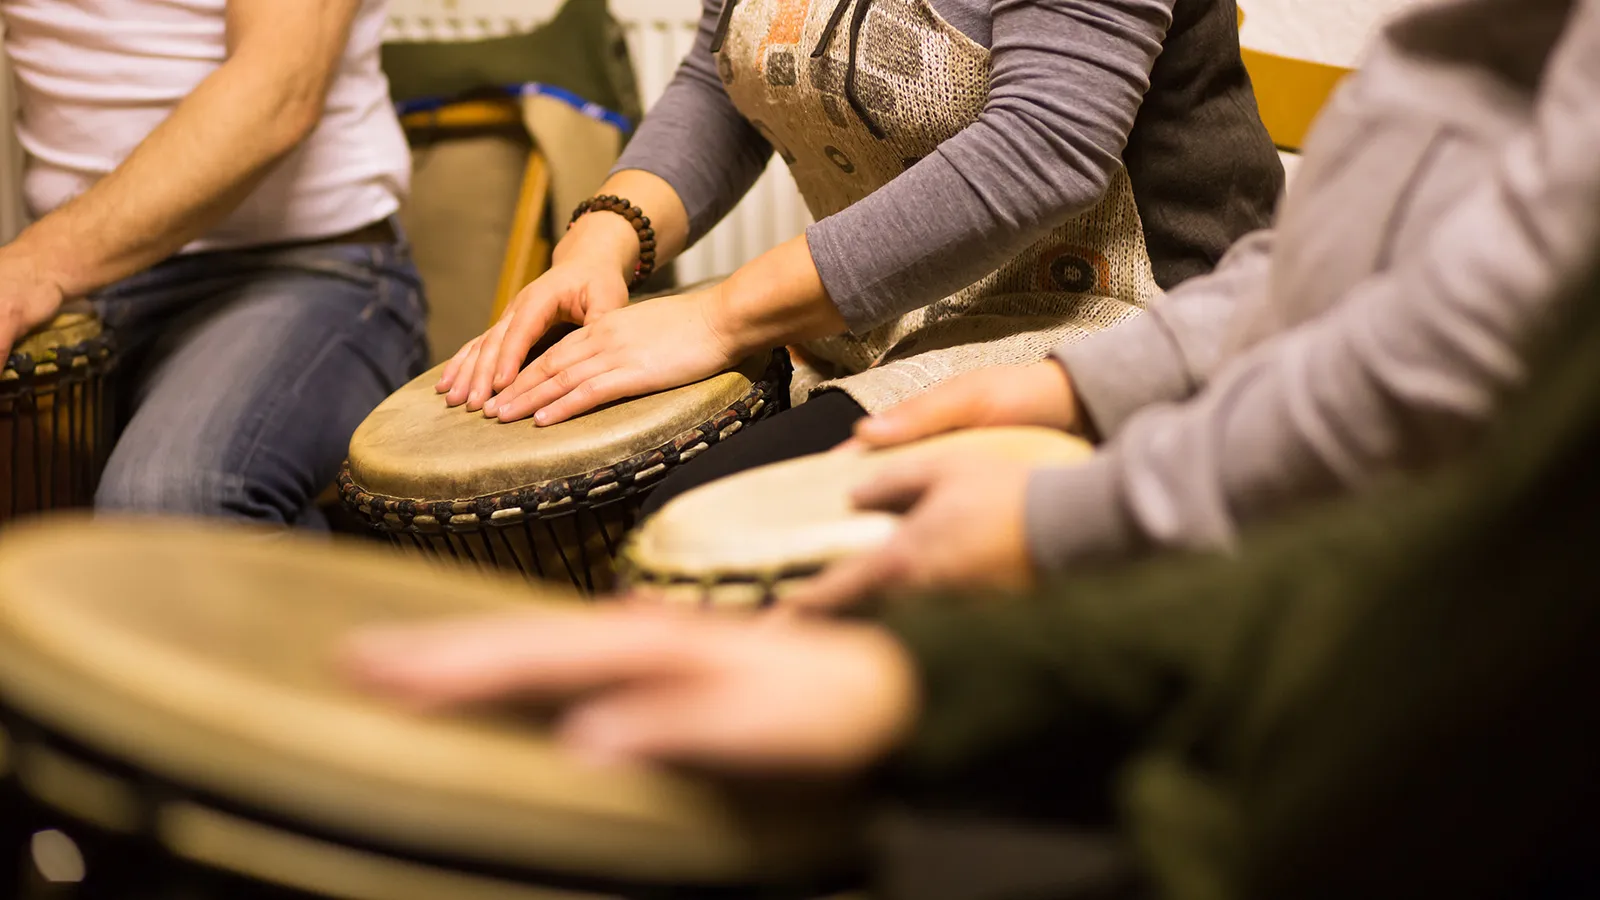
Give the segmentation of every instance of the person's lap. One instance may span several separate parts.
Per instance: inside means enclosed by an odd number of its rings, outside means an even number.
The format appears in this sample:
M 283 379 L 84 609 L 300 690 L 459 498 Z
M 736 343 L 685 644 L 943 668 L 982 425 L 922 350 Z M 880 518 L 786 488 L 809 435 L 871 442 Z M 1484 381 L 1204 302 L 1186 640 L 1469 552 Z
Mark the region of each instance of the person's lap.
M 377 404 L 419 372 L 425 360 L 425 306 L 415 271 L 402 247 L 368 244 L 338 244 L 178 258 L 103 291 L 94 301 L 124 350 L 115 384 L 125 424 L 96 494 L 97 511 L 229 517 L 269 524 L 299 524 L 318 494 L 333 482 L 355 428 Z

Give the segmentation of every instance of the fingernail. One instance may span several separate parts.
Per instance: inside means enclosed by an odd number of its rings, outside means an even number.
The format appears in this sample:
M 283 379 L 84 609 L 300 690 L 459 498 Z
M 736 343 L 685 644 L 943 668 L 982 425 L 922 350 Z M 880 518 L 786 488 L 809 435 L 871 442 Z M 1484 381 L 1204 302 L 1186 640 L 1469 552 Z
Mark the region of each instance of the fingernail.
M 547 426 L 550 416 L 546 411 L 542 410 L 534 415 L 535 424 L 541 427 Z
M 499 405 L 498 398 L 492 398 L 484 404 L 483 410 L 484 414 L 489 417 L 493 417 Z

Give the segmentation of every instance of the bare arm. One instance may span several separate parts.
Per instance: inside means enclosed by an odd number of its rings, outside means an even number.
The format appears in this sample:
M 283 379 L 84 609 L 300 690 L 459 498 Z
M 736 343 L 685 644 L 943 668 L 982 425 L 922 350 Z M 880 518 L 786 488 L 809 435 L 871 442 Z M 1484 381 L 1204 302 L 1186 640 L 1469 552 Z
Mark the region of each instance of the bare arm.
M 242 202 L 270 169 L 313 131 L 321 117 L 326 94 L 341 59 L 360 0 L 229 0 L 227 11 L 228 56 L 118 168 L 79 197 L 41 219 L 0 252 L 0 263 L 26 268 L 65 297 L 82 295 L 158 263 L 208 231 Z M 0 346 L 8 345 L 13 334 L 0 332 Z

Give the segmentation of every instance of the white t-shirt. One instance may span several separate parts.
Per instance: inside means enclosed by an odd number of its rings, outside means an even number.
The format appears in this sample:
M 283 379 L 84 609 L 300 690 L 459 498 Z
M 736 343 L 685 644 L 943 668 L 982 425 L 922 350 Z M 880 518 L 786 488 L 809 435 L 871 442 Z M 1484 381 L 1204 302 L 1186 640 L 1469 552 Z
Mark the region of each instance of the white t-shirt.
M 69 201 L 119 165 L 226 57 L 225 0 L 0 0 L 5 20 L 5 45 L 18 83 L 18 137 L 28 156 L 22 193 L 30 213 L 38 217 Z M 346 52 L 330 90 L 319 128 L 277 166 L 246 202 L 187 252 L 317 239 L 351 232 L 396 212 L 408 186 L 411 159 L 379 63 L 387 0 L 366 0 L 354 23 Z

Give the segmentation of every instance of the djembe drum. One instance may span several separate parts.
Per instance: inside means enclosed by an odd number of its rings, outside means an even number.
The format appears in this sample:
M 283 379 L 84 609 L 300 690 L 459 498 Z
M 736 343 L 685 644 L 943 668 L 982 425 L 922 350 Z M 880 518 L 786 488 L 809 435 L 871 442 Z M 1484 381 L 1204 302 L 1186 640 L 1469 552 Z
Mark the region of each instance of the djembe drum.
M 602 408 L 561 424 L 540 429 L 530 419 L 507 425 L 448 406 L 434 388 L 443 367 L 423 375 L 379 406 L 355 433 L 339 486 L 346 508 L 398 544 L 428 554 L 514 570 L 531 579 L 568 581 L 584 592 L 602 592 L 613 586 L 613 557 L 646 495 L 666 474 L 708 448 L 777 410 L 787 398 L 788 355 L 777 352 L 746 361 L 737 368 L 699 383 Z
M 883 451 L 842 451 L 813 455 L 744 472 L 688 492 L 672 500 L 641 525 L 625 544 L 620 567 L 627 585 L 648 589 L 667 602 L 729 608 L 767 607 L 781 600 L 786 591 L 833 563 L 881 545 L 891 537 L 899 521 L 894 514 L 855 510 L 850 498 L 855 489 L 884 473 L 929 457 L 957 453 L 1046 465 L 1066 465 L 1087 459 L 1094 451 L 1088 443 L 1060 432 L 1039 428 L 994 428 L 958 432 Z
M 23 515 L 90 504 L 110 446 L 109 406 L 105 394 L 105 380 L 113 360 L 111 341 L 97 318 L 80 308 L 62 314 L 48 325 L 26 336 L 14 347 L 0 375 L 0 459 L 5 459 L 5 471 L 0 473 L 0 524 Z
M 342 641 L 361 628 L 548 605 L 587 615 L 576 596 L 506 578 L 394 559 L 387 552 L 168 523 L 67 523 L 20 528 L 0 549 L 0 693 L 15 782 L 34 803 L 35 828 L 71 856 L 79 887 L 53 897 L 336 897 L 345 900 L 449 900 L 594 897 L 811 898 L 855 882 L 859 861 L 857 805 L 846 788 L 716 781 L 636 765 L 599 770 L 571 761 L 531 715 L 421 717 L 378 702 L 344 685 L 334 667 Z

